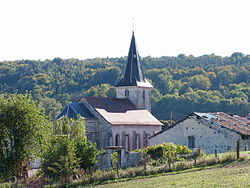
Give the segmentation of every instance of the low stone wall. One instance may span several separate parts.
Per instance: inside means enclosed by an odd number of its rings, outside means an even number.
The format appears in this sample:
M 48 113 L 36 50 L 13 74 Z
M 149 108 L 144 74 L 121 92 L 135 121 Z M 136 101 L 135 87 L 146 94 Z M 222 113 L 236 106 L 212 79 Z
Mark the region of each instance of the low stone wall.
M 97 157 L 98 162 L 97 162 L 96 166 L 98 169 L 105 170 L 112 168 L 111 161 L 111 155 L 112 151 L 111 150 L 107 150 L 106 152 L 102 154 Z
M 121 160 L 120 160 L 121 162 L 120 167 L 123 168 L 132 167 L 136 166 L 140 163 L 141 159 L 141 154 L 143 153 L 139 152 L 130 152 L 123 150 L 121 150 Z
M 124 149 L 118 151 L 118 160 L 120 164 L 119 165 L 120 168 L 124 168 L 133 167 L 139 165 L 139 164 L 141 160 L 141 152 L 129 152 Z M 97 159 L 98 161 L 96 165 L 97 168 L 103 170 L 111 169 L 112 167 L 112 162 L 111 155 L 114 151 L 115 150 L 107 149 L 106 152 L 98 156 Z

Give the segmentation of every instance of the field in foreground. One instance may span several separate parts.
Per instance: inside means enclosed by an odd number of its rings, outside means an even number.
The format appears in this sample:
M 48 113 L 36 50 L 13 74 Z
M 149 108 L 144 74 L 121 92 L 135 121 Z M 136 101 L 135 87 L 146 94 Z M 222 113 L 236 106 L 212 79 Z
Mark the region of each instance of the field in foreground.
M 103 185 L 99 185 L 95 187 L 102 188 L 112 188 L 112 187 L 116 188 L 120 187 L 137 188 L 143 187 L 141 188 L 154 187 L 160 188 L 175 187 L 192 187 L 196 188 L 207 187 L 211 188 L 212 187 L 231 187 L 229 188 L 238 187 L 250 187 L 250 160 L 246 160 L 242 162 L 235 162 L 229 165 L 223 167 L 204 170 L 184 173 L 172 175 L 166 175 L 157 177 L 140 179 L 127 181 L 126 182 L 112 183 Z

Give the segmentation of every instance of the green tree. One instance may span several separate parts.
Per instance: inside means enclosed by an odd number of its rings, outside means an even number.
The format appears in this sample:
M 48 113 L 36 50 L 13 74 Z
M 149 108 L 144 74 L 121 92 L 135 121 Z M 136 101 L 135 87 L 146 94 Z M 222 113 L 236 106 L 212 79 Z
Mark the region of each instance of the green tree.
M 88 173 L 91 172 L 92 169 L 97 162 L 97 157 L 100 153 L 97 149 L 95 144 L 92 143 L 86 139 L 83 139 L 79 138 L 74 141 L 74 145 L 76 150 L 76 156 L 80 159 L 79 164 L 81 169 Z
M 0 174 L 4 179 L 8 179 L 12 176 L 21 177 L 25 175 L 25 170 L 28 166 L 29 162 L 33 159 L 41 156 L 45 149 L 47 142 L 47 137 L 51 129 L 51 124 L 45 117 L 41 110 L 37 107 L 34 101 L 30 99 L 29 95 L 21 95 L 14 94 L 10 95 L 1 95 L 0 98 Z
M 115 97 L 115 88 L 112 86 L 108 84 L 102 84 L 100 85 L 94 86 L 89 89 L 83 93 L 87 96 L 104 97 Z
M 79 170 L 79 158 L 76 157 L 74 145 L 71 139 L 70 139 L 66 136 L 52 136 L 51 141 L 51 143 L 46 153 L 43 157 L 42 166 L 42 170 L 45 176 L 51 178 L 55 181 L 60 180 L 64 183 L 68 183 L 72 181 L 73 176 L 76 175 Z
M 99 152 L 96 147 L 96 145 L 87 140 L 85 133 L 85 123 L 83 119 L 79 117 L 75 120 L 67 117 L 63 117 L 54 123 L 54 135 L 51 136 L 50 146 L 48 148 L 43 158 L 42 165 L 42 170 L 45 176 L 49 177 L 55 180 L 60 180 L 71 181 L 73 176 L 77 171 L 82 170 L 89 172 L 96 163 Z

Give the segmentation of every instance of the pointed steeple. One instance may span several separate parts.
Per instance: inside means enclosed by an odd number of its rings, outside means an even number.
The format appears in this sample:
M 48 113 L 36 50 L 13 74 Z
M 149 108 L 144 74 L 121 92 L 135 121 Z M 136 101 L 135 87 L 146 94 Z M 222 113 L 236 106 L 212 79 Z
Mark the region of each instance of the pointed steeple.
M 134 32 L 133 30 L 128 56 L 127 64 L 125 72 L 123 77 L 116 85 L 116 87 L 129 86 L 137 86 L 148 87 L 152 87 L 152 86 L 144 77 L 144 76 L 141 65 L 138 51 L 135 39 Z

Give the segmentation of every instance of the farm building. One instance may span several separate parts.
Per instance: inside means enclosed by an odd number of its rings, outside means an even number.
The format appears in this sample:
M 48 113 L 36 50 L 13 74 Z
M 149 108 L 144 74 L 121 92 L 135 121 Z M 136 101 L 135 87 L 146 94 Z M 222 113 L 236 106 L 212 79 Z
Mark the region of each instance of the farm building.
M 149 142 L 150 145 L 161 144 L 159 143 L 170 142 L 187 146 L 192 149 L 199 148 L 208 153 L 219 153 L 226 152 L 231 150 L 235 150 L 237 145 L 238 140 L 240 144 L 240 150 L 249 150 L 250 146 L 250 120 L 234 115 L 230 115 L 222 112 L 212 113 L 199 113 L 195 112 L 188 116 L 182 120 L 171 126 L 166 129 L 159 132 L 150 137 Z

